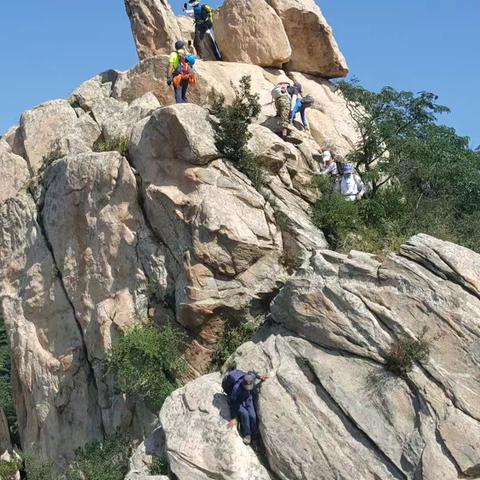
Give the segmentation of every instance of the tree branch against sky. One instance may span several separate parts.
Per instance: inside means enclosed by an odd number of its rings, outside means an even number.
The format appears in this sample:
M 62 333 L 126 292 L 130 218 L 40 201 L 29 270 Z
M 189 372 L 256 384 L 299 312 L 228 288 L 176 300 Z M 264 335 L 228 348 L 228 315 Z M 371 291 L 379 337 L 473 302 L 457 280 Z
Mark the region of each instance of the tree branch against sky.
M 387 85 L 400 90 L 421 91 L 426 90 L 438 94 L 440 103 L 451 108 L 451 115 L 441 117 L 442 121 L 471 137 L 473 146 L 480 144 L 480 128 L 477 121 L 480 104 L 477 86 L 480 75 L 480 61 L 474 53 L 480 51 L 478 24 L 480 20 L 480 2 L 476 0 L 463 0 L 457 3 L 447 0 L 405 0 L 401 2 L 386 2 L 382 0 L 323 0 L 318 2 L 331 26 L 353 74 L 369 89 L 378 90 Z M 0 32 L 0 42 L 4 47 L 2 51 L 2 74 L 0 78 L 0 133 L 16 123 L 21 112 L 49 99 L 65 97 L 81 83 L 101 71 L 113 68 L 124 70 L 133 66 L 137 61 L 128 19 L 121 0 L 83 0 L 79 2 L 23 0 L 19 2 L 6 2 L 2 7 L 2 28 Z M 181 11 L 183 0 L 177 0 L 170 2 L 178 15 Z M 222 2 L 215 0 L 208 3 L 215 7 Z

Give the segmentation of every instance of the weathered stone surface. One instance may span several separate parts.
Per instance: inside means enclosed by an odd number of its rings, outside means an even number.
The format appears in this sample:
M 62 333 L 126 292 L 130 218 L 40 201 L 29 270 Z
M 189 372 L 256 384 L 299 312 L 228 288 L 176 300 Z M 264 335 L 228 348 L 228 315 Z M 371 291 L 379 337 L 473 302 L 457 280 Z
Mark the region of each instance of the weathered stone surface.
M 215 159 L 220 158 L 220 154 L 216 148 L 208 111 L 194 104 L 181 104 L 162 108 L 155 112 L 149 120 L 146 127 L 147 131 L 154 128 L 156 137 L 154 141 L 159 143 L 154 152 L 162 159 L 176 159 L 180 161 L 196 165 L 205 165 Z M 148 148 L 153 147 L 149 142 Z
M 99 74 L 85 82 L 72 93 L 68 99 L 70 104 L 77 105 L 85 111 L 91 111 L 93 105 L 100 100 L 104 98 L 107 98 L 111 95 L 112 87 L 119 73 L 114 70 L 109 70 Z
M 332 30 L 323 16 L 320 9 L 314 0 L 267 0 L 281 18 L 292 49 L 291 61 L 285 66 L 290 70 L 330 78 L 345 77 L 348 73 L 348 68 L 344 57 L 340 51 L 333 35 Z
M 129 471 L 124 480 L 168 480 L 167 476 L 150 474 L 150 468 L 154 459 L 165 459 L 165 436 L 162 428 L 158 428 L 148 435 L 148 436 L 134 451 L 129 462 Z
M 195 27 L 193 18 L 188 16 L 184 15 L 182 16 L 177 16 L 176 18 L 181 34 L 181 38 L 188 43 L 189 39 L 193 44 L 195 37 Z
M 43 163 L 52 153 L 55 147 L 56 141 L 70 131 L 77 120 L 77 116 L 75 112 L 68 102 L 64 100 L 55 100 L 43 104 L 23 113 L 20 120 L 20 128 L 25 154 L 31 171 L 35 173 L 39 170 Z
M 376 479 L 392 479 L 477 478 L 480 471 L 479 440 L 480 436 L 478 348 L 480 332 L 478 318 L 480 298 L 473 285 L 478 285 L 480 255 L 461 247 L 418 234 L 405 244 L 398 255 L 392 255 L 381 262 L 375 256 L 354 252 L 347 256 L 325 250 L 317 252 L 286 285 L 274 301 L 271 310 L 274 326 L 267 328 L 256 341 L 245 344 L 237 351 L 234 359 L 238 368 L 266 373 L 270 377 L 259 389 L 258 408 L 261 433 L 270 472 L 277 478 L 288 480 L 318 480 L 335 478 Z M 174 426 L 187 424 L 191 431 L 203 430 L 203 435 L 192 439 L 202 449 L 206 442 L 215 452 L 217 435 L 209 434 L 222 417 L 229 419 L 229 411 L 222 413 L 219 403 L 220 378 L 210 375 L 196 380 L 170 398 L 162 411 L 169 459 L 187 479 L 191 468 L 201 471 L 204 467 L 191 445 L 178 442 L 182 435 Z M 424 326 L 429 329 L 431 355 L 428 364 L 415 366 L 406 381 L 385 370 L 384 355 L 401 334 L 415 337 Z M 217 452 L 218 463 L 208 463 L 208 472 L 215 472 L 225 464 L 221 452 Z M 211 419 L 214 406 L 220 409 Z M 467 265 L 464 274 L 459 265 Z
M 249 63 L 266 67 L 280 67 L 289 60 L 292 52 L 282 22 L 272 7 L 264 0 L 226 0 L 215 14 L 215 33 L 224 61 Z
M 227 425 L 230 415 L 227 398 L 222 392 L 220 385 L 221 377 L 217 374 L 212 374 L 190 383 L 167 399 L 161 411 L 161 422 L 165 431 L 167 440 L 166 447 L 167 456 L 171 470 L 179 480 L 207 480 L 213 478 L 220 480 L 271 480 L 270 476 L 249 446 L 245 446 L 237 432 L 228 429 Z
M 116 335 L 126 328 L 146 318 L 147 302 L 147 280 L 139 253 L 149 241 L 149 234 L 138 202 L 136 180 L 127 161 L 116 152 L 93 153 L 70 156 L 56 163 L 48 170 L 45 182 L 46 189 L 43 213 L 45 228 L 68 297 L 75 309 L 75 315 L 84 337 L 85 346 L 98 388 L 98 402 L 101 409 L 104 430 L 111 433 L 131 422 L 131 414 L 122 396 L 114 394 L 110 376 L 105 374 L 104 356 Z M 158 285 L 160 297 L 162 287 L 166 286 L 167 278 L 160 278 Z
M 238 311 L 258 295 L 273 290 L 276 281 L 284 276 L 284 269 L 279 263 L 282 249 L 280 233 L 275 226 L 272 209 L 244 176 L 222 160 L 215 160 L 204 166 L 195 165 L 206 153 L 191 154 L 191 152 L 210 152 L 204 145 L 213 145 L 212 138 L 205 137 L 204 129 L 208 122 L 179 123 L 178 119 L 195 118 L 199 115 L 205 116 L 206 112 L 196 105 L 180 105 L 157 110 L 149 119 L 139 123 L 132 134 L 129 150 L 130 157 L 142 180 L 145 209 L 150 224 L 176 260 L 174 278 L 177 321 L 189 329 L 195 331 L 201 353 L 190 362 L 200 371 L 207 368 L 215 340 L 221 331 L 221 312 Z M 179 145 L 165 144 L 165 136 L 179 135 Z M 166 123 L 179 131 L 175 135 L 165 128 Z M 189 150 L 184 150 L 187 140 L 190 144 Z
M 182 38 L 175 16 L 167 0 L 125 0 L 125 7 L 130 20 L 138 55 L 141 60 L 161 54 L 169 53 L 173 50 L 175 42 Z
M 0 176 L 2 180 L 2 187 L 0 191 L 0 204 L 9 198 L 15 196 L 22 187 L 26 187 L 29 177 L 29 170 L 26 161 L 21 157 L 12 153 L 8 153 L 0 151 Z
M 102 425 L 93 375 L 85 352 L 82 334 L 45 238 L 41 226 L 36 222 L 37 210 L 30 196 L 26 192 L 3 203 L 0 209 L 0 257 L 1 307 L 12 349 L 12 372 L 14 397 L 17 411 L 18 423 L 23 449 L 40 458 L 54 458 L 61 464 L 72 458 L 74 450 L 87 442 L 102 437 Z

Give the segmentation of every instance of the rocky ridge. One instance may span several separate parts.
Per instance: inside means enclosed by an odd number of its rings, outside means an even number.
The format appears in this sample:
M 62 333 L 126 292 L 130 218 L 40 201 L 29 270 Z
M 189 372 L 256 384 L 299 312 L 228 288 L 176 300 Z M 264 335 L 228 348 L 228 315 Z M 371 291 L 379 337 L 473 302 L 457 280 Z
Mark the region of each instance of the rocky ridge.
M 173 95 L 165 85 L 166 55 L 179 32 L 191 32 L 191 23 L 177 20 L 164 0 L 126 1 L 141 62 L 127 72 L 107 71 L 82 84 L 67 100 L 50 101 L 22 114 L 19 124 L 0 137 L 0 165 L 3 180 L 0 207 L 0 302 L 11 345 L 13 386 L 23 450 L 66 465 L 76 448 L 119 430 L 144 441 L 132 458 L 128 480 L 163 479 L 147 473 L 151 455 L 168 458 L 170 480 L 243 479 L 439 479 L 480 478 L 479 346 L 480 256 L 467 249 L 423 235 L 414 236 L 397 254 L 384 259 L 354 251 L 347 256 L 330 251 L 323 235 L 310 221 L 309 210 L 316 197 L 310 183 L 322 150 L 331 148 L 345 155 L 357 141 L 358 136 L 344 100 L 326 78 L 346 74 L 346 64 L 317 5 L 309 1 L 271 0 L 259 6 L 276 26 L 280 19 L 288 43 L 264 60 L 247 47 L 248 57 L 226 57 L 244 63 L 197 61 L 198 86 L 191 90 L 191 104 L 173 105 Z M 186 357 L 194 380 L 168 398 L 159 414 L 118 393 L 103 361 L 111 345 L 125 329 L 148 318 L 157 323 L 173 322 L 190 336 Z M 234 357 L 240 368 L 261 370 L 271 377 L 262 385 L 258 400 L 264 451 L 259 455 L 244 445 L 236 432 L 227 430 L 228 404 L 220 386 L 220 373 L 205 375 L 226 318 L 269 299 L 284 284 L 266 312 L 269 319 L 259 336 L 239 349 Z M 250 148 L 266 171 L 267 183 L 260 191 L 216 150 L 206 99 L 212 87 L 232 101 L 232 85 L 248 74 L 263 106 L 259 122 L 251 126 Z M 299 80 L 318 103 L 309 114 L 311 134 L 298 132 L 299 145 L 284 142 L 276 134 L 270 91 L 279 80 Z M 404 335 L 415 338 L 425 325 L 433 341 L 431 361 L 403 379 L 386 372 L 384 359 L 390 345 Z M 240 35 L 245 31 L 234 4 L 227 1 L 216 15 L 217 23 L 227 17 Z M 320 65 L 304 64 L 311 44 L 328 49 Z M 297 22 L 304 22 L 309 33 L 304 47 L 295 43 Z M 1 448 L 10 449 L 10 440 L 0 415 Z M 277 38 L 265 36 L 266 45 Z

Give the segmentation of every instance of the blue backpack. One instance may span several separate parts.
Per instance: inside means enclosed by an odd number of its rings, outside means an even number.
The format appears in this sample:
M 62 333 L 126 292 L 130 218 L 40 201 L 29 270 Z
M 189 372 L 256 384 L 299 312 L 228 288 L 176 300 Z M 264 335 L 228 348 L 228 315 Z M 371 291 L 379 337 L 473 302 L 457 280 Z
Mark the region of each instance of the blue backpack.
M 222 388 L 225 394 L 230 396 L 236 383 L 240 381 L 247 373 L 243 371 L 238 369 L 233 369 L 228 372 L 223 379 L 222 384 Z

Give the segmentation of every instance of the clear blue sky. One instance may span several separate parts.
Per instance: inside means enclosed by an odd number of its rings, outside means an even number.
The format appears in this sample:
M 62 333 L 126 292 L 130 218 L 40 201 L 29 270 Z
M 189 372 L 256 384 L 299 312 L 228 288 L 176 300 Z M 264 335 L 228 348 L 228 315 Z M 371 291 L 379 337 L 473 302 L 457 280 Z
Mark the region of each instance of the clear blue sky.
M 443 122 L 455 127 L 460 134 L 471 136 L 473 146 L 480 145 L 480 54 L 480 0 L 319 0 L 320 6 L 333 28 L 338 42 L 348 61 L 352 73 L 368 88 L 377 89 L 385 85 L 413 91 L 427 90 L 439 94 L 441 103 L 451 107 L 452 113 L 441 118 Z M 137 61 L 128 21 L 124 9 L 123 0 L 79 0 L 75 1 L 55 0 L 3 0 L 0 44 L 2 48 L 2 71 L 0 77 L 0 133 L 17 122 L 22 111 L 47 100 L 65 97 L 81 83 L 101 71 L 111 68 L 123 70 L 132 67 Z M 184 1 L 174 0 L 172 4 L 178 13 Z M 221 1 L 214 0 L 209 3 L 216 7 Z

